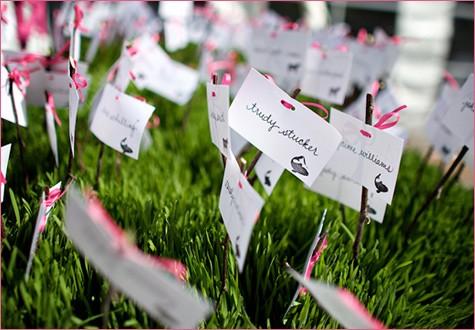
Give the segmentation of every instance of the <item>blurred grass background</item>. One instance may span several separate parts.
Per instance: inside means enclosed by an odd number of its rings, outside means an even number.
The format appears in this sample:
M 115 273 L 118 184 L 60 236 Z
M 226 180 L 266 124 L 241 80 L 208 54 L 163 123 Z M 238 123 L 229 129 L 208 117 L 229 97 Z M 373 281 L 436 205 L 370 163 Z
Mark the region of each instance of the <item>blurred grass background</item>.
M 323 209 L 328 208 L 329 245 L 311 276 L 348 289 L 360 299 L 374 316 L 392 328 L 473 328 L 473 192 L 457 184 L 443 194 L 421 218 L 415 232 L 410 236 L 405 235 L 405 227 L 420 204 L 442 174 L 436 167 L 428 167 L 422 178 L 415 175 L 422 158 L 413 151 L 405 151 L 393 204 L 387 210 L 384 224 L 371 223 L 365 227 L 359 265 L 353 266 L 351 249 L 358 213 L 347 209 L 345 221 L 338 204 L 307 190 L 292 175 L 285 173 L 271 196 L 267 200 L 252 236 L 244 272 L 238 275 L 233 254 L 229 248 L 228 288 L 214 314 L 200 326 L 207 328 L 293 327 L 314 328 L 336 328 L 341 326 L 327 315 L 309 295 L 299 299 L 300 304 L 290 310 L 288 324 L 283 325 L 282 318 L 297 286 L 284 269 L 285 260 L 301 272 Z M 182 129 L 182 120 L 188 106 L 177 106 L 150 92 L 139 92 L 131 85 L 127 92 L 145 96 L 161 119 L 160 127 L 152 130 L 153 146 L 141 154 L 139 161 L 124 157 L 106 146 L 98 196 L 120 226 L 133 234 L 139 247 L 147 253 L 180 259 L 189 269 L 189 283 L 204 295 L 216 301 L 220 290 L 225 228 L 220 219 L 218 201 L 223 172 L 219 153 L 211 143 L 208 128 L 205 87 L 201 85 L 190 102 L 191 112 L 187 126 Z M 64 125 L 58 131 L 61 168 L 55 169 L 45 129 L 43 108 L 28 108 L 29 128 L 22 131 L 26 146 L 26 161 L 30 178 L 29 189 L 24 189 L 14 125 L 3 121 L 2 144 L 13 143 L 2 212 L 5 229 L 2 248 L 2 328 L 58 328 L 101 327 L 101 305 L 106 296 L 109 285 L 74 248 L 64 233 L 63 201 L 55 206 L 45 231 L 41 236 L 30 279 L 25 282 L 24 275 L 42 189 L 63 179 L 67 161 L 67 110 L 58 110 Z M 120 44 L 101 49 L 90 68 L 92 79 L 87 102 L 80 111 L 77 126 L 77 159 L 73 170 L 82 188 L 93 185 L 100 142 L 88 131 L 87 118 L 93 97 L 109 67 L 119 55 Z M 130 300 L 121 295 L 112 303 L 108 326 L 116 328 L 155 328 L 160 326 Z M 191 46 L 172 55 L 176 59 L 196 67 L 195 48 Z M 408 210 L 415 189 L 421 190 L 413 201 L 414 207 Z

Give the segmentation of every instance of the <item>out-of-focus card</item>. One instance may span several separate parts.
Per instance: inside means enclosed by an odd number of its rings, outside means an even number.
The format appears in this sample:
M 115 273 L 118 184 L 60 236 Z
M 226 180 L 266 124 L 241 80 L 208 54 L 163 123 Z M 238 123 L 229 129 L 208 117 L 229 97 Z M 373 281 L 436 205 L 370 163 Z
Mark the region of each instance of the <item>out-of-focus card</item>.
M 330 168 L 325 168 L 309 189 L 322 195 L 341 203 L 346 206 L 350 207 L 356 211 L 360 211 L 362 186 L 357 182 L 348 176 L 337 173 Z M 382 200 L 376 197 L 374 192 L 370 192 L 368 195 L 368 216 L 372 219 L 380 223 L 383 223 L 386 207 L 386 203 Z
M 460 138 L 463 143 L 473 149 L 474 121 L 473 82 L 473 72 L 467 79 L 455 98 L 454 99 L 449 111 L 444 115 L 443 121 L 453 134 Z
M 248 141 L 241 136 L 232 129 L 230 129 L 231 149 L 234 155 L 238 155 L 243 151 L 246 146 L 248 146 Z
M 269 157 L 264 154 L 262 154 L 255 166 L 255 171 L 257 176 L 259 180 L 263 186 L 267 194 L 270 195 L 284 171 L 284 168 L 274 161 Z
M 320 99 L 336 104 L 342 104 L 343 102 L 349 85 L 352 62 L 352 54 L 349 52 L 344 52 L 336 50 L 331 50 L 325 51 L 312 47 L 307 50 L 306 67 L 301 84 L 302 94 L 308 95 Z
M 133 56 L 133 72 L 135 76 L 134 84 L 141 89 L 146 88 L 180 105 L 186 104 L 189 101 L 198 85 L 199 79 L 198 72 L 178 62 L 171 60 L 165 52 L 154 42 L 150 36 L 145 36 L 137 40 L 138 53 Z
M 187 26 L 185 21 L 177 20 L 171 20 L 165 22 L 165 47 L 168 51 L 173 52 L 184 48 L 188 45 L 189 39 L 188 31 Z
M 103 91 L 90 126 L 90 129 L 97 138 L 112 148 L 134 159 L 138 159 L 140 144 L 145 127 L 155 108 L 148 104 L 133 97 L 121 92 L 111 85 L 107 84 Z
M 373 318 L 366 309 L 353 294 L 346 290 L 325 283 L 320 281 L 308 280 L 294 270 L 292 269 L 288 269 L 289 274 L 298 282 L 309 290 L 312 295 L 317 301 L 320 306 L 324 309 L 335 319 L 346 328 L 353 329 L 385 329 L 385 326 L 379 321 Z
M 153 317 L 165 326 L 171 328 L 194 328 L 211 313 L 211 307 L 209 303 L 192 292 L 163 269 L 155 265 L 149 256 L 145 255 L 140 251 L 127 249 L 120 250 L 121 242 L 117 236 L 116 225 L 107 213 L 99 211 L 90 201 L 84 201 L 76 187 L 72 187 L 67 196 L 65 227 L 68 235 L 78 249 L 99 272 L 110 280 L 111 284 L 133 300 Z
M 7 176 L 7 172 L 9 157 L 11 148 L 11 144 L 7 144 L 9 145 L 2 146 L 1 149 L 1 173 L 4 179 L 6 180 Z M 4 182 L 0 182 L 1 203 L 2 202 L 3 202 L 5 183 Z
M 78 92 L 78 90 L 74 87 L 73 82 L 71 78 L 69 78 L 69 102 L 68 100 L 69 106 L 69 134 L 70 148 L 72 152 L 74 158 L 75 147 L 74 149 L 75 143 L 75 131 L 76 125 L 77 115 L 80 99 Z
M 246 178 L 241 172 L 234 155 L 230 154 L 227 159 L 225 171 L 219 201 L 219 209 L 228 233 L 236 259 L 238 263 L 239 273 L 243 270 L 248 248 L 254 225 L 258 218 L 265 201 L 260 196 L 249 183 Z
M 207 96 L 209 124 L 212 141 L 224 156 L 229 155 L 229 148 L 231 143 L 230 138 L 230 134 L 228 122 L 229 96 L 229 86 L 225 85 L 219 85 L 207 83 Z
M 27 125 L 26 106 L 25 108 L 24 96 L 18 87 L 15 83 L 10 84 L 9 75 L 7 70 L 3 65 L 1 68 L 1 86 L 1 118 L 13 123 L 16 123 L 15 116 L 14 108 L 12 102 L 11 96 L 11 92 L 13 92 L 13 100 L 14 100 L 18 118 L 18 124 L 21 126 L 26 127 Z
M 229 112 L 229 121 L 230 127 L 272 159 L 288 170 L 307 185 L 311 185 L 325 165 L 330 159 L 341 141 L 341 136 L 339 132 L 318 115 L 285 93 L 269 80 L 252 68 L 232 103 Z
M 346 175 L 367 188 L 369 192 L 373 192 L 377 198 L 381 199 L 386 203 L 391 204 L 397 179 L 404 143 L 402 139 L 380 130 L 364 123 L 353 117 L 335 109 L 332 109 L 330 122 L 341 134 L 343 138 L 337 150 L 330 161 L 326 166 L 338 173 Z M 368 132 L 370 136 L 363 135 Z
M 44 106 L 45 110 L 46 120 L 46 127 L 51 149 L 55 160 L 56 167 L 58 167 L 59 163 L 58 149 L 56 131 L 54 113 L 55 109 L 51 107 L 55 105 L 52 105 L 47 102 L 45 102 Z

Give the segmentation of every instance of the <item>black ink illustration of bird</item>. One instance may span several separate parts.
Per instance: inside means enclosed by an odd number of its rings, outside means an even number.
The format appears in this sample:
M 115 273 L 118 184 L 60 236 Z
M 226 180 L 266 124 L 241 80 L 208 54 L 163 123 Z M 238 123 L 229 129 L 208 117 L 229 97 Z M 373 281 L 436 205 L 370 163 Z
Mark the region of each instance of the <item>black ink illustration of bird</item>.
M 223 144 L 223 146 L 226 150 L 228 147 L 228 140 L 223 138 L 222 140 Z
M 127 153 L 132 153 L 133 151 L 126 143 L 126 138 L 127 140 L 126 136 L 123 140 L 122 138 L 120 145 L 124 154 Z
M 334 88 L 330 88 L 329 91 L 329 95 L 332 96 L 332 95 L 335 96 L 337 96 L 335 95 L 339 92 L 340 88 L 341 87 L 332 87 Z
M 300 174 L 304 176 L 308 176 L 309 173 L 306 167 L 306 162 L 304 156 L 297 156 L 291 159 L 291 163 L 292 171 Z
M 377 211 L 376 213 L 376 210 L 369 205 L 368 204 L 367 209 L 369 214 L 376 215 Z
M 271 173 L 271 170 L 268 170 L 265 175 L 265 180 L 264 184 L 270 187 L 272 184 L 270 180 L 269 174 Z
M 293 64 L 289 63 L 288 66 L 288 71 L 297 71 L 299 69 L 300 65 L 299 63 L 295 63 Z
M 236 238 L 235 248 L 236 252 L 236 257 L 238 257 L 239 259 L 240 255 L 239 245 L 238 242 L 240 237 L 239 234 Z
M 388 192 L 388 187 L 384 185 L 380 178 L 381 178 L 381 174 L 379 174 L 375 177 L 374 182 L 377 189 L 376 193 L 384 192 Z
M 442 146 L 441 150 L 443 154 L 447 156 L 449 153 L 450 155 L 450 150 L 447 146 L 443 145 L 445 146 Z

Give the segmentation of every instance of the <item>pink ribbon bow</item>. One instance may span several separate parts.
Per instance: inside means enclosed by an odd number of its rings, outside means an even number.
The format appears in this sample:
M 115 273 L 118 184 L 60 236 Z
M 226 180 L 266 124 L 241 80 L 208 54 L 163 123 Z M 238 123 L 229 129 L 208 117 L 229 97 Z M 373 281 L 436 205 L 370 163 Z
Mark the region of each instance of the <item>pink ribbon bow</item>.
M 7 182 L 6 178 L 5 177 L 1 171 L 0 172 L 0 184 L 6 184 Z
M 55 106 L 54 98 L 53 94 L 50 93 L 46 91 L 46 100 L 47 98 L 46 109 L 50 111 L 51 111 L 58 126 L 61 126 L 62 124 L 60 119 L 57 113 Z
M 304 274 L 304 278 L 309 279 L 310 279 L 312 271 L 314 268 L 321 255 L 328 245 L 327 236 L 325 233 L 321 238 L 322 242 L 319 246 L 314 252 L 306 269 Z M 303 287 L 301 287 L 299 291 L 299 295 L 304 295 L 307 291 L 307 289 Z
M 43 203 L 46 208 L 50 208 L 51 207 L 63 196 L 65 192 L 58 188 L 56 188 L 49 191 L 47 197 L 43 202 Z M 44 231 L 46 224 L 47 219 L 46 214 L 45 214 L 41 220 L 41 222 L 39 226 L 39 231 L 40 233 Z
M 30 79 L 28 71 L 24 70 L 18 70 L 17 68 L 13 68 L 9 74 L 8 76 L 11 81 L 16 84 L 19 89 L 24 96 L 26 92 L 26 87 L 30 84 Z
M 87 32 L 88 30 L 82 25 L 82 21 L 84 16 L 84 14 L 80 7 L 77 5 L 75 5 L 74 8 L 74 14 L 75 12 L 74 19 L 74 29 L 78 30 L 82 32 Z
M 83 76 L 78 72 L 75 70 L 71 77 L 73 81 L 74 85 L 74 86 L 77 90 L 81 101 L 82 103 L 84 100 L 84 96 L 82 92 L 82 89 L 86 88 L 88 84 L 87 81 L 84 76 Z M 76 62 L 77 61 L 74 61 L 74 65 L 75 69 L 77 67 Z
M 6 5 L 5 3 L 1 5 L 1 22 L 5 24 L 9 23 L 8 22 L 5 15 L 6 15 L 6 13 L 8 9 L 7 3 Z

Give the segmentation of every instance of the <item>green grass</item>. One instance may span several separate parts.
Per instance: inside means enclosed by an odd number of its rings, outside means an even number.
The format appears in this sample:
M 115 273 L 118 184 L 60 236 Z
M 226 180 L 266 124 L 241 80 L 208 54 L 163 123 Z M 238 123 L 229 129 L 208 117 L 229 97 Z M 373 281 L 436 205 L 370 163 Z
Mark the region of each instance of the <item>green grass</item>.
M 305 189 L 299 180 L 285 172 L 271 197 L 267 200 L 252 236 L 244 272 L 238 273 L 233 254 L 229 250 L 228 288 L 214 314 L 200 326 L 208 328 L 288 327 L 335 328 L 341 326 L 321 309 L 309 295 L 299 299 L 300 305 L 291 309 L 287 325 L 282 325 L 282 317 L 298 284 L 285 272 L 284 261 L 301 271 L 322 211 L 328 207 L 329 243 L 312 276 L 349 289 L 363 302 L 373 315 L 392 328 L 434 328 L 473 327 L 473 193 L 457 184 L 432 205 L 420 220 L 416 230 L 410 237 L 404 233 L 411 216 L 441 175 L 437 168 L 428 166 L 423 177 L 414 177 L 421 158 L 416 152 L 405 151 L 393 204 L 388 207 L 384 224 L 371 223 L 365 227 L 359 265 L 353 266 L 351 249 L 358 213 L 347 209 L 345 222 L 338 204 Z M 206 111 L 205 87 L 201 85 L 191 101 L 192 110 L 186 130 L 180 127 L 187 106 L 179 107 L 149 92 L 141 93 L 154 106 L 162 121 L 159 128 L 152 131 L 154 145 L 136 161 L 106 148 L 98 193 L 106 208 L 122 227 L 133 234 L 139 247 L 147 253 L 180 259 L 188 267 L 190 284 L 204 295 L 216 301 L 219 294 L 224 250 L 222 244 L 226 232 L 218 211 L 218 200 L 223 172 L 219 153 L 210 141 Z M 56 170 L 45 131 L 43 109 L 29 108 L 29 128 L 21 130 L 26 143 L 26 161 L 31 182 L 27 190 L 24 186 L 17 146 L 13 144 L 2 211 L 5 228 L 2 251 L 2 328 L 101 327 L 101 305 L 109 285 L 74 248 L 64 233 L 63 201 L 57 204 L 41 237 L 29 281 L 23 279 L 42 188 L 63 179 L 67 160 L 67 110 L 59 110 L 63 125 L 58 131 L 61 166 Z M 80 112 L 77 128 L 78 158 L 74 170 L 81 188 L 93 185 L 99 142 L 87 128 L 87 116 L 91 101 L 103 75 L 118 55 L 118 44 L 106 49 L 102 48 L 91 68 L 93 79 L 88 102 Z M 130 300 L 121 295 L 112 303 L 109 326 L 143 328 L 160 326 Z M 4 121 L 2 145 L 16 141 L 15 126 Z M 193 58 L 194 48 L 173 55 L 187 63 Z M 405 211 L 416 188 L 420 189 L 413 210 Z M 139 93 L 131 86 L 130 93 Z

